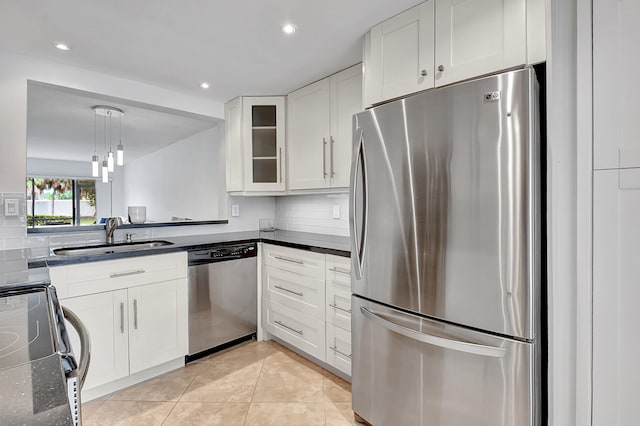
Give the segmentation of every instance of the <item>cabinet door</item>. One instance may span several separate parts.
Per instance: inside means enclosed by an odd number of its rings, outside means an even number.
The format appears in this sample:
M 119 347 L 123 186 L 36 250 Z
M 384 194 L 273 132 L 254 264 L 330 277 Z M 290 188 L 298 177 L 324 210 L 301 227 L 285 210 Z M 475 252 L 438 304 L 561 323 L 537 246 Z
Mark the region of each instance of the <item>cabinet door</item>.
M 434 0 L 429 0 L 371 28 L 368 43 L 369 52 L 365 53 L 365 71 L 367 75 L 365 81 L 365 105 L 369 105 L 432 87 L 434 83 L 433 58 L 434 38 Z
M 352 358 L 351 351 L 351 333 L 331 324 L 326 324 L 326 343 L 327 347 L 326 356 L 326 362 L 348 375 L 351 376 L 351 362 Z
M 285 191 L 285 185 L 285 103 L 283 97 L 247 97 L 242 100 L 243 115 L 242 128 L 244 163 L 244 190 L 249 191 Z
M 187 282 L 185 278 L 136 287 L 129 289 L 129 320 L 130 372 L 134 373 L 178 358 L 187 354 L 187 338 L 188 334 L 187 315 Z
M 594 146 L 593 160 L 595 169 L 640 167 L 640 140 L 637 129 L 637 123 L 640 116 L 640 87 L 637 82 L 637 71 L 640 66 L 640 56 L 637 52 L 640 44 L 640 2 L 636 0 L 593 0 L 593 86 L 594 108 L 593 112 Z
M 242 98 L 235 98 L 225 104 L 225 135 L 226 157 L 226 191 L 243 191 L 243 174 L 244 176 L 243 163 L 242 134 Z
M 78 316 L 89 332 L 91 349 L 91 358 L 84 389 L 90 389 L 124 377 L 129 374 L 128 338 L 127 317 L 127 290 L 118 290 L 66 299 L 61 301 L 62 306 L 69 308 Z M 72 326 L 68 325 L 68 329 L 71 337 L 71 343 L 77 357 L 80 357 L 80 344 L 78 336 Z
M 526 0 L 435 0 L 435 85 L 440 86 L 501 70 L 526 63 Z
M 330 79 L 324 79 L 315 83 L 290 93 L 287 100 L 288 116 L 288 183 L 289 189 L 303 189 L 326 188 L 330 185 L 329 170 L 328 145 L 330 141 Z
M 640 341 L 637 337 L 637 330 L 640 323 L 640 311 L 637 306 L 640 299 L 640 287 L 638 283 L 640 275 L 640 214 L 640 169 L 594 171 L 593 299 L 593 426 L 637 425 L 637 408 L 639 397 L 640 370 L 637 363 L 640 358 Z
M 352 116 L 362 110 L 362 65 L 356 65 L 331 77 L 331 133 L 329 151 L 330 166 L 329 174 L 332 188 L 349 187 L 352 144 Z

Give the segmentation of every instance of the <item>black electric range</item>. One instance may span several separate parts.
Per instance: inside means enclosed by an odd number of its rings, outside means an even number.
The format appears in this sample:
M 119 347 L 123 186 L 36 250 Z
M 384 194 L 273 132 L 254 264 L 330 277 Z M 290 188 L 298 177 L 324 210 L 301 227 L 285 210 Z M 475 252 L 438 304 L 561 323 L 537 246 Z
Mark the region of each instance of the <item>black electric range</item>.
M 76 417 L 79 404 L 76 375 L 77 365 L 73 356 L 66 331 L 62 313 L 54 288 L 45 282 L 0 286 L 0 424 L 23 425 L 70 425 L 79 424 L 80 419 Z

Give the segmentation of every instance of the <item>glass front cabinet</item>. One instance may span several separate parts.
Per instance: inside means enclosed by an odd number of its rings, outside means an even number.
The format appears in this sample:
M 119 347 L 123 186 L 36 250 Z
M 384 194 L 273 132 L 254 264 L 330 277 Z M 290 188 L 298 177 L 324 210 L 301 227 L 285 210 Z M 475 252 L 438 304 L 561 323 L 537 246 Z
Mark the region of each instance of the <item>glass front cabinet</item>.
M 227 191 L 249 194 L 253 192 L 285 192 L 285 97 L 239 97 L 225 104 L 225 131 L 227 171 Z

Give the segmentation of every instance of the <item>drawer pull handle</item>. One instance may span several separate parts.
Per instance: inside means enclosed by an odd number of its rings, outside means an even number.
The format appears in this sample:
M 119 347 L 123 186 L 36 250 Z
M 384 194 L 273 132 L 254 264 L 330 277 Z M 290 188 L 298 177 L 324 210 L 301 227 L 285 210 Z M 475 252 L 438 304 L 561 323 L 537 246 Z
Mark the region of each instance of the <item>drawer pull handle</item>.
M 275 323 L 285 328 L 298 334 L 302 336 L 304 335 L 302 330 L 298 330 L 293 328 L 286 325 L 280 321 L 275 321 Z
M 347 309 L 349 310 L 340 307 L 335 304 L 329 304 L 329 306 L 333 308 L 344 312 L 347 313 L 351 314 L 351 309 Z
M 137 299 L 134 299 L 133 303 L 134 311 L 134 329 L 137 330 L 138 328 L 138 310 Z
M 292 290 L 276 285 L 274 287 L 281 290 L 294 294 L 301 297 L 303 296 L 303 293 Z
M 120 328 L 121 334 L 124 334 L 124 304 L 122 301 L 120 304 Z
M 301 260 L 289 258 L 281 256 L 274 256 L 276 259 L 285 261 L 302 265 L 305 263 Z
M 117 278 L 122 277 L 135 275 L 142 274 L 146 272 L 143 268 L 139 270 L 132 271 L 119 273 L 114 273 L 110 275 L 110 278 Z
M 332 350 L 338 354 L 342 355 L 351 359 L 352 357 L 349 353 L 349 355 L 337 349 L 337 347 L 329 347 L 330 350 Z
M 352 273 L 348 270 L 336 267 L 332 267 L 334 268 L 329 268 L 330 271 L 343 274 L 350 276 L 351 274 Z

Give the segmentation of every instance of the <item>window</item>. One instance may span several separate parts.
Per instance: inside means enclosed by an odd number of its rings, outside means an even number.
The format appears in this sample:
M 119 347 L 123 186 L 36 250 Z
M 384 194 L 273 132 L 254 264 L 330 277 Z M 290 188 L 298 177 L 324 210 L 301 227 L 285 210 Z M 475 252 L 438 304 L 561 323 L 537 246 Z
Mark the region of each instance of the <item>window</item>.
M 91 225 L 96 223 L 96 182 L 92 180 L 87 180 L 56 178 L 28 177 L 26 181 L 27 211 L 27 221 L 28 227 L 35 227 L 65 225 Z

